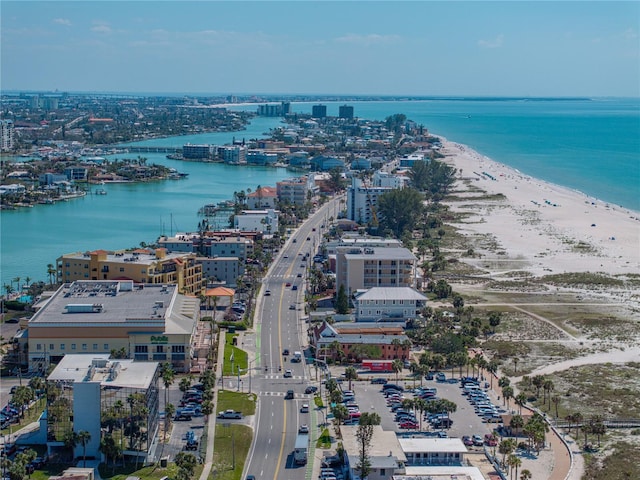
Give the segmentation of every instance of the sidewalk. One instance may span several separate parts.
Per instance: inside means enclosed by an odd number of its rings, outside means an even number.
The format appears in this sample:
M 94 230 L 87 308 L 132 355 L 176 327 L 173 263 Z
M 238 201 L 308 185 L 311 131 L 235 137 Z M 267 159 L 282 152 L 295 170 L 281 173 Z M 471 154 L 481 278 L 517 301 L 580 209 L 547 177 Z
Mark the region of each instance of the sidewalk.
M 225 331 L 221 330 L 219 333 L 218 346 L 218 357 L 216 365 L 216 382 L 213 389 L 214 394 L 213 401 L 213 412 L 209 417 L 207 425 L 207 445 L 203 470 L 200 476 L 200 480 L 207 480 L 210 474 L 213 465 L 213 461 L 215 434 L 216 421 L 215 420 L 215 413 L 217 410 L 217 398 L 219 389 L 217 380 L 222 378 L 222 371 L 224 359 L 224 337 Z

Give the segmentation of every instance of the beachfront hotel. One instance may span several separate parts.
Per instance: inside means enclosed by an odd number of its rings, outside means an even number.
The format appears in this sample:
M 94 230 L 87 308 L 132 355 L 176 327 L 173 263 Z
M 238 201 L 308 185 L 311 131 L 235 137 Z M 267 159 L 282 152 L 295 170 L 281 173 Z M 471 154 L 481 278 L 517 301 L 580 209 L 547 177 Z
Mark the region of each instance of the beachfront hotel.
M 150 284 L 168 284 L 177 285 L 179 292 L 196 296 L 203 290 L 201 266 L 195 262 L 195 254 L 186 252 L 168 253 L 166 248 L 157 249 L 138 249 L 131 251 L 113 251 L 97 250 L 89 252 L 77 252 L 63 255 L 57 259 L 57 281 L 64 283 L 80 280 L 132 280 L 137 283 Z
M 391 191 L 393 187 L 378 187 L 364 184 L 362 180 L 356 177 L 352 177 L 352 185 L 347 188 L 347 218 L 360 224 L 376 224 L 378 221 L 378 198 L 382 195 Z
M 176 371 L 183 372 L 190 371 L 195 355 L 192 339 L 197 328 L 200 302 L 198 298 L 180 294 L 176 285 L 134 284 L 132 280 L 114 281 L 78 281 L 63 284 L 34 315 L 28 322 L 28 361 L 30 371 L 46 371 L 49 365 L 60 362 L 66 354 L 82 353 L 89 354 L 109 354 L 113 351 L 122 353 L 125 357 L 139 361 L 170 362 Z
M 159 362 L 135 362 L 131 360 L 110 360 L 108 354 L 77 354 L 65 356 L 47 378 L 46 442 L 49 456 L 66 449 L 65 440 L 71 432 L 87 431 L 91 436 L 84 447 L 79 441 L 74 450 L 74 457 L 85 455 L 90 458 L 101 458 L 100 445 L 104 436 L 111 436 L 126 456 L 140 456 L 144 461 L 151 452 L 158 430 L 159 408 L 158 382 Z

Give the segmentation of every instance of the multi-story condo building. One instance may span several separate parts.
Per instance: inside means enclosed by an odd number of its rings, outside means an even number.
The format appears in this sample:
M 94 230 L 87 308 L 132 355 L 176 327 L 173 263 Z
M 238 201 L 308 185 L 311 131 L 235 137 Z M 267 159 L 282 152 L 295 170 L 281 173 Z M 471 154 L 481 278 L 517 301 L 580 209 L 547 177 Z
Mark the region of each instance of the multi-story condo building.
M 232 231 L 234 232 L 205 232 L 201 235 L 198 233 L 179 233 L 172 237 L 163 236 L 158 239 L 158 244 L 166 249 L 170 252 L 191 252 L 196 253 L 202 256 L 213 257 L 225 257 L 229 256 L 234 257 L 239 257 L 243 262 L 246 261 L 247 257 L 252 255 L 254 243 L 250 236 L 256 237 L 248 232 Z M 229 233 L 228 237 L 223 234 Z
M 9 151 L 13 150 L 14 146 L 14 142 L 15 128 L 13 121 L 9 120 L 2 120 L 0 123 L 0 145 L 1 151 Z
M 203 288 L 201 266 L 195 262 L 196 254 L 184 252 L 168 253 L 166 248 L 159 248 L 154 250 L 144 249 L 111 252 L 103 250 L 65 254 L 57 259 L 57 268 L 58 282 L 70 282 L 78 280 L 105 280 L 128 279 L 137 283 L 150 284 L 170 284 L 177 285 L 180 292 L 188 294 L 199 294 Z
M 345 247 L 338 249 L 336 256 L 336 275 L 337 287 L 344 286 L 350 295 L 357 290 L 378 287 L 415 287 L 415 269 L 416 257 L 407 248 L 368 248 L 353 248 Z
M 327 107 L 328 106 L 319 104 L 317 105 L 312 106 L 312 117 L 315 118 L 326 118 L 327 114 Z
M 176 371 L 186 372 L 190 370 L 194 353 L 192 338 L 198 322 L 200 300 L 196 297 L 179 294 L 176 285 L 136 284 L 131 280 L 118 281 L 78 281 L 63 284 L 35 314 L 28 322 L 28 350 L 29 368 L 33 371 L 46 370 L 50 364 L 59 362 L 68 353 L 107 354 L 115 352 L 127 358 L 143 361 L 171 362 Z
M 355 297 L 356 315 L 357 322 L 372 322 L 384 320 L 393 319 L 397 321 L 402 320 L 409 320 L 417 318 L 420 314 L 421 309 L 426 305 L 427 297 L 413 288 L 407 287 L 374 287 L 363 293 Z
M 362 236 L 359 234 L 349 234 L 343 233 L 340 239 L 328 241 L 326 244 L 326 251 L 328 255 L 335 255 L 340 247 L 362 248 L 369 247 L 380 247 L 399 248 L 403 246 L 402 242 L 398 239 L 388 238 Z
M 274 152 L 268 152 L 261 150 L 248 150 L 246 157 L 247 164 L 254 165 L 272 165 L 278 162 L 278 154 Z
M 409 178 L 405 176 L 401 175 L 395 175 L 385 171 L 377 170 L 379 171 L 374 172 L 373 181 L 373 185 L 376 187 L 401 188 L 405 187 L 409 180 Z
M 288 202 L 292 204 L 301 205 L 307 202 L 309 194 L 313 195 L 316 188 L 312 175 L 306 176 L 280 181 L 276 185 L 277 194 L 279 202 Z
M 353 119 L 354 117 L 354 107 L 352 106 L 347 105 L 343 105 L 339 107 L 339 118 L 346 119 Z
M 130 457 L 140 456 L 143 463 L 150 454 L 158 431 L 159 405 L 158 384 L 159 362 L 135 362 L 129 359 L 111 360 L 108 354 L 74 354 L 65 356 L 47 378 L 47 414 L 46 418 L 48 455 L 52 455 L 65 448 L 65 441 L 72 432 L 88 431 L 91 437 L 84 446 L 78 443 L 75 447 L 74 458 L 84 454 L 88 457 L 101 458 L 100 443 L 106 437 L 110 437 L 122 448 L 123 454 Z
M 242 164 L 246 163 L 247 146 L 235 145 L 233 146 L 223 146 L 218 148 L 218 154 L 222 159 L 225 163 L 232 164 Z
M 352 177 L 352 184 L 347 190 L 347 218 L 362 224 L 374 224 L 378 223 L 378 198 L 383 194 L 392 190 L 392 187 L 377 187 L 366 185 L 358 177 Z
M 197 145 L 193 144 L 184 144 L 183 147 L 183 158 L 188 159 L 207 159 L 211 158 L 212 147 L 208 144 Z
M 267 234 L 278 233 L 278 211 L 271 209 L 267 209 L 265 210 L 244 210 L 238 215 L 234 215 L 234 227 L 242 231 L 260 231 Z
M 238 278 L 243 275 L 245 270 L 244 266 L 244 262 L 237 257 L 215 257 L 211 258 L 205 257 L 199 257 L 195 259 L 202 267 L 203 278 L 206 283 L 215 282 L 224 283 L 229 286 L 236 286 Z

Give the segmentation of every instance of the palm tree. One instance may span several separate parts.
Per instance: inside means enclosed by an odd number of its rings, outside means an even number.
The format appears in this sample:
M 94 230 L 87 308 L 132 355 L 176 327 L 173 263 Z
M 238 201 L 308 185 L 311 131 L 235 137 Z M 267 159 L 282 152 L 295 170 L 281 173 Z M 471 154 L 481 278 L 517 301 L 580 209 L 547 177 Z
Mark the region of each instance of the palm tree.
M 515 476 L 517 480 L 518 471 L 518 469 L 522 464 L 522 462 L 520 458 L 515 455 L 511 454 L 509 457 L 509 459 L 508 463 L 510 468 L 515 468 Z
M 83 467 L 86 468 L 86 447 L 87 443 L 91 440 L 91 435 L 87 430 L 82 430 L 77 433 L 77 441 L 82 445 L 83 449 Z
M 542 387 L 544 392 L 543 399 L 543 405 L 544 403 L 545 405 L 548 394 L 550 397 L 550 392 L 553 391 L 554 387 L 554 383 L 550 379 L 546 379 L 543 384 Z M 549 403 L 549 409 L 550 407 L 550 401 Z
M 501 464 L 504 466 L 505 464 L 505 460 L 507 455 L 512 453 L 515 449 L 516 445 L 516 441 L 513 439 L 506 439 L 501 441 L 498 447 L 498 452 L 502 454 L 503 456 Z
M 521 428 L 524 426 L 524 420 L 522 416 L 520 415 L 514 415 L 511 419 L 509 425 L 509 426 L 513 434 L 513 430 L 515 430 L 515 436 L 517 437 Z
M 52 285 L 53 283 L 52 277 L 53 279 L 53 277 L 57 272 L 53 264 L 49 263 L 48 265 L 47 263 L 47 273 L 49 277 L 49 284 Z
M 521 416 L 522 412 L 522 408 L 525 404 L 527 400 L 527 396 L 524 392 L 520 392 L 515 398 L 515 401 L 519 408 L 519 413 Z
M 358 378 L 357 371 L 354 366 L 350 366 L 345 369 L 345 378 L 348 380 L 349 384 L 349 390 L 351 390 L 352 382 L 352 380 L 356 380 Z
M 514 365 L 514 375 L 517 375 L 517 365 L 519 361 L 519 358 L 517 357 L 512 358 Z
M 521 472 L 520 476 L 520 480 L 530 480 L 532 477 L 532 473 L 527 469 L 523 469 Z
M 513 388 L 509 385 L 503 387 L 502 390 L 503 399 L 506 403 L 507 408 L 509 408 L 509 400 L 514 397 L 513 396 L 514 392 Z
M 395 374 L 396 378 L 396 384 L 398 381 L 398 374 L 402 371 L 403 367 L 404 366 L 402 361 L 398 359 L 396 359 L 392 361 L 392 366 L 391 364 L 392 369 Z
M 490 387 L 492 390 L 493 386 L 493 379 L 498 369 L 498 362 L 494 359 L 489 362 L 487 366 L 487 370 L 490 374 Z
M 554 403 L 555 407 L 555 415 L 557 419 L 559 416 L 558 409 L 558 405 L 560 401 L 560 397 L 557 395 L 553 395 L 550 400 Z
M 21 278 L 18 276 L 13 279 L 12 282 L 15 282 L 17 285 L 16 291 L 18 291 L 19 292 L 21 288 L 20 284 Z

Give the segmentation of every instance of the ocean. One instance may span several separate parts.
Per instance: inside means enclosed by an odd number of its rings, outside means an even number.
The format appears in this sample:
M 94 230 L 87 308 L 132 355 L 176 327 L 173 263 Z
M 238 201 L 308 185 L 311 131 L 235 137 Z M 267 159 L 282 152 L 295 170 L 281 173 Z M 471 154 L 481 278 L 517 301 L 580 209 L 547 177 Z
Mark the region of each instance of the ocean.
M 455 99 L 408 101 L 346 102 L 354 107 L 355 117 L 382 120 L 398 112 L 429 129 L 432 133 L 469 146 L 480 153 L 529 175 L 583 192 L 593 197 L 640 212 L 640 99 Z M 106 184 L 107 195 L 93 195 L 71 201 L 0 213 L 0 285 L 9 284 L 16 277 L 47 281 L 47 264 L 53 263 L 61 254 L 99 249 L 117 249 L 139 246 L 140 242 L 151 243 L 161 234 L 196 230 L 200 218 L 196 212 L 202 205 L 230 199 L 234 191 L 264 185 L 274 186 L 275 182 L 292 175 L 285 169 L 207 164 L 169 160 L 162 154 L 144 154 L 149 163 L 160 163 L 189 174 L 186 179 L 144 184 Z M 160 146 L 180 146 L 186 143 L 230 143 L 234 138 L 238 140 L 263 137 L 265 133 L 281 124 L 281 118 L 256 118 L 245 131 L 193 135 L 143 141 L 138 144 Z M 315 103 L 293 103 L 294 113 L 309 113 Z M 329 116 L 338 116 L 338 107 L 344 102 L 325 102 Z M 236 108 L 256 110 L 256 106 Z

